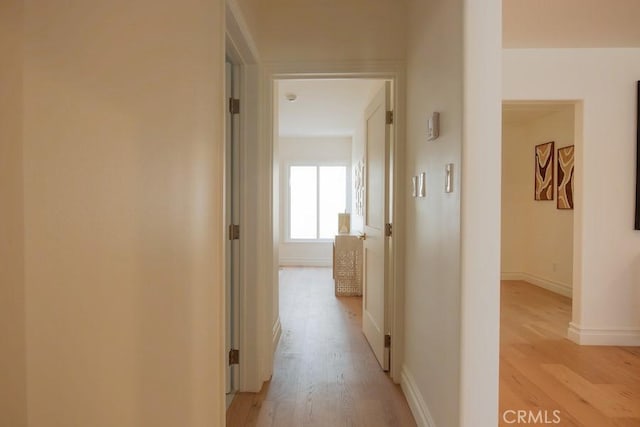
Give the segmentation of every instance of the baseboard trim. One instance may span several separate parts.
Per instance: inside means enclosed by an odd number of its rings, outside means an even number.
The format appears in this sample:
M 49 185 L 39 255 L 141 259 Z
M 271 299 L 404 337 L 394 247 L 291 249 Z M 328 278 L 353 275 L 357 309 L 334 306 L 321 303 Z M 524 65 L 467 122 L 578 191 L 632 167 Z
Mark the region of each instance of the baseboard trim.
M 332 258 L 323 259 L 299 258 L 288 257 L 286 258 L 281 258 L 279 261 L 279 265 L 285 267 L 332 267 Z
M 549 280 L 528 273 L 518 272 L 503 272 L 501 275 L 501 280 L 514 280 L 525 281 L 534 285 L 548 290 L 557 294 L 572 298 L 573 294 L 572 287 L 564 283 Z
M 435 423 L 425 402 L 418 388 L 412 375 L 405 365 L 404 367 L 403 365 L 401 373 L 401 386 L 418 427 L 435 427 Z
M 629 328 L 619 329 L 595 329 L 583 328 L 571 321 L 568 330 L 568 338 L 575 343 L 582 345 L 607 346 L 640 346 L 640 329 L 633 329 Z
M 281 337 L 282 332 L 281 321 L 280 323 L 280 318 L 278 317 L 272 328 L 272 352 L 275 353 L 278 344 Z

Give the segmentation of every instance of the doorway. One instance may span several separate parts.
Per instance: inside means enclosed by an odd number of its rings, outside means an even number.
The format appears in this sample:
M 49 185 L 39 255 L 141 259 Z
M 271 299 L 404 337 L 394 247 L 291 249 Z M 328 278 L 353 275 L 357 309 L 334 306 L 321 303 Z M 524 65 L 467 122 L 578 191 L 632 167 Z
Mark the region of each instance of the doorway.
M 244 94 L 256 94 L 261 101 L 257 102 L 251 95 L 242 111 L 241 119 L 243 132 L 241 139 L 245 153 L 242 157 L 243 207 L 242 221 L 247 231 L 240 236 L 252 236 L 242 240 L 242 270 L 240 303 L 243 311 L 241 334 L 241 366 L 240 391 L 245 392 L 258 392 L 273 374 L 274 356 L 282 334 L 278 305 L 281 231 L 280 206 L 282 176 L 280 172 L 278 134 L 278 82 L 293 80 L 322 80 L 369 79 L 389 81 L 393 85 L 392 100 L 395 124 L 392 128 L 390 170 L 389 221 L 402 217 L 403 202 L 394 196 L 403 184 L 404 173 L 394 166 L 403 162 L 403 146 L 394 142 L 403 140 L 404 74 L 402 64 L 391 63 L 382 65 L 343 65 L 327 64 L 319 69 L 317 64 L 312 66 L 279 64 L 269 65 L 259 74 L 256 67 L 243 67 L 250 74 L 241 81 L 248 86 Z M 393 237 L 387 240 L 391 246 L 386 272 L 388 283 L 385 308 L 392 338 L 389 377 L 397 383 L 401 381 L 403 305 L 402 269 L 394 267 L 403 262 L 402 246 L 393 244 L 393 240 L 402 240 L 403 223 L 399 220 L 393 227 Z M 325 268 L 331 265 L 331 254 L 322 260 Z M 264 119 L 258 121 L 258 112 L 264 113 Z M 256 79 L 260 74 L 264 77 L 261 83 Z M 263 105 L 263 111 L 253 107 Z M 258 122 L 256 128 L 250 125 Z
M 500 425 L 510 425 L 513 409 L 532 411 L 546 410 L 548 415 L 561 417 L 563 422 L 571 419 L 567 410 L 557 398 L 559 389 L 564 387 L 559 380 L 561 371 L 548 370 L 549 366 L 559 366 L 564 370 L 577 369 L 572 360 L 580 349 L 567 338 L 575 301 L 579 296 L 579 277 L 574 276 L 574 245 L 580 251 L 574 231 L 574 211 L 581 208 L 576 199 L 580 197 L 575 180 L 575 160 L 581 150 L 581 105 L 573 101 L 561 102 L 522 101 L 503 103 L 502 160 L 502 221 L 500 363 Z M 536 401 L 536 407 L 531 406 L 528 401 Z
M 385 225 L 389 223 L 391 207 L 389 185 L 392 122 L 387 121 L 387 111 L 391 112 L 391 83 L 381 79 L 284 79 L 275 81 L 276 104 L 276 143 L 278 192 L 274 192 L 274 218 L 278 218 L 279 253 L 278 266 L 313 267 L 334 267 L 334 271 L 351 274 L 349 295 L 362 295 L 362 330 L 383 370 L 389 370 L 390 345 L 385 339 L 390 333 L 385 304 L 389 283 L 386 270 L 391 236 L 385 236 Z M 341 285 L 349 280 L 336 277 L 336 295 L 345 295 Z M 342 242 L 352 240 L 349 253 L 342 251 Z M 339 227 L 339 213 L 344 219 Z M 281 327 L 286 332 L 287 324 Z
M 574 167 L 576 131 L 575 104 L 571 102 L 504 103 L 503 110 L 502 232 L 502 252 L 501 273 L 504 280 L 523 281 L 569 298 L 573 296 L 574 199 L 575 195 Z

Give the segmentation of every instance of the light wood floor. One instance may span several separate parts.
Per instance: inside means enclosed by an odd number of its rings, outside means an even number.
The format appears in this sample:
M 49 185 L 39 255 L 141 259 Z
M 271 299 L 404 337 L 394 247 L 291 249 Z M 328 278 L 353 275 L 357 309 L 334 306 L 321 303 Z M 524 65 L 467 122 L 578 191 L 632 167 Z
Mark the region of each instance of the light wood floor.
M 227 414 L 227 427 L 262 426 L 287 427 L 380 426 L 409 427 L 415 424 L 401 391 L 380 369 L 361 332 L 361 298 L 334 298 L 330 269 L 286 269 L 281 271 L 280 310 L 283 334 L 277 351 L 273 378 L 259 394 L 242 393 L 237 396 Z M 559 411 L 560 422 L 555 424 L 527 424 L 589 427 L 640 426 L 640 348 L 579 346 L 566 339 L 567 327 L 571 317 L 571 300 L 524 282 L 502 282 L 501 307 L 500 373 L 500 426 L 525 425 L 505 422 L 501 415 L 506 411 L 532 410 L 534 414 L 546 411 L 548 420 L 554 421 L 554 410 Z M 513 421 L 513 415 L 509 413 L 506 421 Z
M 640 426 L 640 348 L 580 346 L 566 339 L 568 323 L 571 317 L 571 300 L 524 282 L 511 281 L 502 283 L 501 315 L 500 376 L 500 414 L 507 410 L 519 410 L 548 411 L 548 419 L 553 420 L 553 410 L 559 410 L 560 426 L 600 427 L 615 426 Z M 501 418 L 501 426 L 518 425 L 507 423 Z M 513 420 L 512 414 L 508 414 L 507 420 Z
M 321 427 L 410 427 L 416 425 L 401 391 L 380 368 L 361 331 L 362 300 L 358 297 L 335 297 L 331 269 L 283 269 L 280 273 L 280 312 L 283 334 L 276 353 L 273 378 L 259 394 L 243 393 L 237 395 L 227 413 L 227 427 L 257 426 L 298 427 L 316 426 Z

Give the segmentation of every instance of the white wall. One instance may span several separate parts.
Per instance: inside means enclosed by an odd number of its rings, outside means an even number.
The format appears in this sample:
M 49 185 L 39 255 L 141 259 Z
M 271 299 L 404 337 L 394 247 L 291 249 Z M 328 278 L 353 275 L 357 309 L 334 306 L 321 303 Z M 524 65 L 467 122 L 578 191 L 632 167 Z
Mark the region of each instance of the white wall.
M 637 20 L 640 15 L 640 2 L 635 0 L 503 0 L 504 26 L 504 46 L 508 48 L 571 48 L 640 47 L 640 27 Z
M 460 191 L 444 195 L 444 168 L 447 163 L 461 164 L 462 134 L 462 90 L 463 42 L 462 3 L 458 1 L 411 1 L 409 12 L 409 28 L 407 58 L 407 110 L 406 189 L 402 195 L 406 201 L 406 226 L 405 350 L 404 376 L 411 377 L 436 426 L 452 426 L 460 424 L 460 284 Z M 442 131 L 438 143 L 427 143 L 425 136 L 425 119 L 431 111 L 440 111 Z M 427 171 L 427 197 L 422 200 L 411 197 L 410 185 L 411 176 Z M 459 186 L 459 167 L 455 182 Z
M 402 385 L 419 425 L 453 426 L 458 425 L 488 426 L 497 424 L 497 406 L 499 238 L 500 126 L 499 70 L 500 40 L 500 2 L 429 1 L 409 1 L 407 68 L 407 133 L 405 190 L 402 195 L 406 203 L 406 231 L 405 362 Z M 441 112 L 441 137 L 434 143 L 426 142 L 426 119 L 433 110 Z M 413 199 L 410 193 L 411 176 L 427 171 L 427 198 Z M 445 193 L 445 165 L 454 163 L 454 193 Z
M 551 201 L 535 201 L 533 195 L 533 173 L 534 146 L 551 141 L 555 142 L 556 157 L 554 161 L 554 173 L 557 179 L 557 149 L 574 144 L 574 114 L 571 108 L 566 111 L 547 111 L 546 115 L 532 119 L 507 123 L 503 123 L 502 228 L 502 279 L 525 280 L 570 297 L 572 293 L 573 255 L 573 210 L 557 210 L 557 196 Z
M 23 427 L 27 425 L 25 323 L 24 242 L 23 193 L 23 149 L 22 126 L 23 113 L 22 90 L 22 67 L 23 1 L 9 0 L 0 3 L 0 83 L 0 350 L 0 426 Z
M 350 171 L 351 163 L 352 137 L 281 137 L 279 141 L 280 181 L 280 237 L 279 258 L 281 266 L 321 266 L 330 267 L 332 263 L 332 242 L 297 242 L 289 240 L 287 223 L 288 215 L 288 168 L 292 165 L 317 164 L 324 165 L 343 165 L 347 167 L 348 176 L 347 189 L 351 189 L 351 180 Z M 347 208 L 351 205 L 351 195 L 348 191 Z
M 266 61 L 283 62 L 376 60 L 394 60 L 403 59 L 405 55 L 405 2 L 394 0 L 379 0 L 372 2 L 365 0 L 329 0 L 306 2 L 293 2 L 289 0 L 271 0 L 267 2 L 259 0 L 242 0 L 241 5 L 247 16 L 252 18 L 249 22 L 255 30 L 254 35 L 262 58 Z
M 577 128 L 583 135 L 576 134 L 576 142 L 583 142 L 576 149 L 576 198 L 574 248 L 574 293 L 573 316 L 569 337 L 583 344 L 640 345 L 640 299 L 637 294 L 640 281 L 640 233 L 633 230 L 634 200 L 636 109 L 636 83 L 640 74 L 640 49 L 530 49 L 526 50 L 506 50 L 504 54 L 504 76 L 503 95 L 505 100 L 582 100 L 582 125 Z
M 169 0 L 164 2 L 115 0 L 98 4 L 81 1 L 25 3 L 24 124 L 24 164 L 27 366 L 29 426 L 159 427 L 224 425 L 224 319 L 222 186 L 223 180 L 223 88 L 224 32 L 222 1 Z

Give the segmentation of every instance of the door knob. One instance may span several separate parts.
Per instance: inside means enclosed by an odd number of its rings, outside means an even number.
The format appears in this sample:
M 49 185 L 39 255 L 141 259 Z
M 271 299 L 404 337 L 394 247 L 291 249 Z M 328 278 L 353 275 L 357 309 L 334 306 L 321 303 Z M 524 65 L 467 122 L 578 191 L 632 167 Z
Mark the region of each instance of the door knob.
M 359 234 L 358 237 L 361 240 L 366 240 L 367 236 L 366 233 L 361 233 L 363 234 Z

